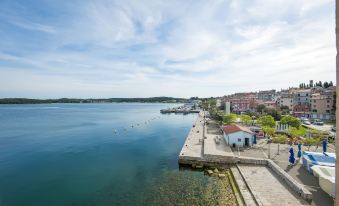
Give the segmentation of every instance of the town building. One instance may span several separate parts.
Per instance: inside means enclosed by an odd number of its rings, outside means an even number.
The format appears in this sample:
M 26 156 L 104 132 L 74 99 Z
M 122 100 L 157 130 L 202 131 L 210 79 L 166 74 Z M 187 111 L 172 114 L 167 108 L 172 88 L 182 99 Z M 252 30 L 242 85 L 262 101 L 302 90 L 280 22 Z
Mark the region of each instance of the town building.
M 316 93 L 311 95 L 311 118 L 315 119 L 330 120 L 334 119 L 335 117 L 335 108 L 334 103 L 335 105 L 335 100 L 334 91 L 330 90 L 326 90 L 328 91 L 324 91 L 321 93 Z
M 293 108 L 293 104 L 294 105 L 293 101 L 294 97 L 293 99 L 293 94 L 287 93 L 281 93 L 279 97 L 277 99 L 277 105 L 278 107 L 287 106 L 292 112 Z
M 256 134 L 249 129 L 249 128 L 241 126 L 235 124 L 231 124 L 229 125 L 225 125 L 223 126 L 224 138 L 227 144 L 234 147 L 239 146 L 237 147 L 251 146 L 253 145 L 254 139 L 254 134 Z
M 275 97 L 276 91 L 277 90 L 268 90 L 264 91 L 259 91 L 257 95 L 257 99 L 260 100 L 265 101 L 263 102 L 268 101 L 273 101 Z
M 295 117 L 304 118 L 311 118 L 311 89 L 298 89 L 300 90 L 295 90 L 293 94 L 293 114 Z

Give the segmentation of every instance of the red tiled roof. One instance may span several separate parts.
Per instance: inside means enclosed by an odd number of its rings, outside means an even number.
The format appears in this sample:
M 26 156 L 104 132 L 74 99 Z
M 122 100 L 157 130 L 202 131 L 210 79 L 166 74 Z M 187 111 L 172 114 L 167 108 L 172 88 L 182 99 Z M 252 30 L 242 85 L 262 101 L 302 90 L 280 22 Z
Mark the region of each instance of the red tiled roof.
M 249 128 L 240 126 L 235 124 L 229 124 L 231 125 L 227 125 L 223 126 L 223 131 L 227 134 L 236 133 L 234 132 L 242 131 L 246 132 L 250 134 L 254 134 L 253 133 Z

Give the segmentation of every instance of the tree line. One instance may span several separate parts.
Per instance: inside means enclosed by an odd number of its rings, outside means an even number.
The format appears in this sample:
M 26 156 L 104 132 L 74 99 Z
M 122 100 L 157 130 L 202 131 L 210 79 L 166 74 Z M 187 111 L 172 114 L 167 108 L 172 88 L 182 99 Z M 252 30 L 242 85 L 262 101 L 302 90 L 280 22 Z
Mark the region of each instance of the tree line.
M 41 104 L 60 103 L 121 103 L 125 102 L 130 103 L 134 102 L 147 103 L 183 103 L 187 102 L 187 99 L 183 98 L 165 97 L 151 97 L 149 98 L 119 98 L 97 99 L 83 99 L 71 98 L 49 99 L 40 99 L 18 98 L 6 98 L 0 99 L 0 104 Z

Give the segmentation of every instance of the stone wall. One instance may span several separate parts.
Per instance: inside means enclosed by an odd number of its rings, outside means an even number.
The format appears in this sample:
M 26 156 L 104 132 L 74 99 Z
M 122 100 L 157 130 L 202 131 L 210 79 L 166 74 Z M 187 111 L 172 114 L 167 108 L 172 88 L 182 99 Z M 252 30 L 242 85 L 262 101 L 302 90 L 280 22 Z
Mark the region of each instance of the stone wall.
M 313 201 L 312 200 L 312 196 L 311 192 L 306 189 L 303 185 L 298 182 L 288 174 L 280 167 L 271 160 L 268 159 L 267 162 L 267 166 L 273 170 L 282 180 L 298 194 L 304 199 L 309 202 Z

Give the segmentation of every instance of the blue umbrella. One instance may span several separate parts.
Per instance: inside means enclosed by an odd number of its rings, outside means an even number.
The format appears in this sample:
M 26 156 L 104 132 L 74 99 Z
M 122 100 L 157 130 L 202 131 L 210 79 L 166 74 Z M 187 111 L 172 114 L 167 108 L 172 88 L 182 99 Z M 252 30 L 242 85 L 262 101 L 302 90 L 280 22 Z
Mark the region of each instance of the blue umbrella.
M 295 160 L 294 155 L 294 151 L 292 146 L 291 146 L 289 151 L 290 155 L 289 158 L 289 162 L 292 164 L 294 164 Z
M 302 154 L 301 149 L 301 143 L 299 143 L 298 146 L 298 154 L 297 155 L 300 160 Z
M 327 150 L 327 141 L 325 138 L 322 143 L 323 145 L 323 152 L 325 153 Z

